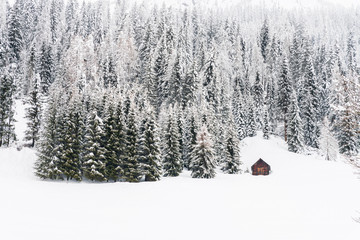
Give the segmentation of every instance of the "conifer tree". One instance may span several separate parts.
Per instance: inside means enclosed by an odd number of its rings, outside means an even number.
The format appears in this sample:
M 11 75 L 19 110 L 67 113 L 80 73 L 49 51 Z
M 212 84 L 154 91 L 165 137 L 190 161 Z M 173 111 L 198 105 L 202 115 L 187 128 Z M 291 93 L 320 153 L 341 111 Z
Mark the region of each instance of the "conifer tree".
M 110 102 L 108 108 L 107 106 L 105 116 L 104 123 L 104 127 L 103 144 L 104 148 L 105 170 L 105 177 L 109 182 L 110 180 L 117 181 L 119 178 L 120 160 L 117 153 L 119 146 L 119 141 L 118 137 L 119 135 L 117 131 L 122 130 L 117 127 L 119 119 L 116 118 L 114 111 L 114 105 Z M 110 101 L 113 101 L 111 98 Z
M 15 89 L 13 71 L 16 71 L 11 67 L 4 67 L 0 68 L 1 72 L 0 73 L 0 146 L 9 146 L 11 142 L 16 140 L 15 130 L 14 123 L 15 122 L 13 105 L 14 103 L 14 97 Z
M 308 146 L 315 148 L 319 148 L 319 141 L 318 143 L 320 132 L 318 122 L 320 114 L 319 113 L 319 91 L 313 66 L 311 54 L 311 50 L 307 49 L 305 53 L 305 69 L 303 87 L 300 93 L 299 102 L 304 132 L 304 143 Z
M 51 46 L 44 42 L 43 43 L 40 50 L 39 56 L 38 71 L 40 75 L 40 79 L 41 92 L 46 95 L 48 94 L 49 87 L 50 87 L 53 81 L 53 59 L 51 53 Z
M 35 164 L 35 174 L 39 177 L 43 179 L 51 179 L 53 180 L 58 179 L 61 173 L 58 167 L 58 161 L 55 155 L 55 151 L 58 144 L 57 126 L 58 108 L 58 102 L 59 98 L 58 96 L 59 92 L 55 92 L 49 99 L 47 104 L 47 108 L 44 115 L 44 127 L 41 132 L 39 142 L 37 146 L 38 153 L 37 151 L 38 158 Z
M 159 146 L 158 147 L 159 140 L 157 137 L 157 128 L 153 111 L 149 110 L 148 118 L 145 124 L 145 129 L 141 137 L 141 141 L 142 145 L 140 146 L 139 155 L 139 160 L 141 165 L 142 173 L 145 177 L 145 181 L 156 181 L 160 179 L 161 175 L 161 158 Z
M 260 38 L 260 43 L 261 53 L 263 57 L 264 62 L 267 62 L 268 48 L 268 47 L 270 43 L 269 28 L 268 24 L 268 20 L 266 18 L 261 29 Z
M 325 155 L 325 159 L 329 161 L 336 161 L 337 155 L 339 149 L 337 141 L 330 131 L 330 124 L 327 118 L 325 118 L 322 125 L 321 129 L 320 142 L 320 149 Z
M 29 95 L 28 104 L 30 105 L 26 110 L 26 117 L 28 121 L 27 124 L 27 129 L 25 133 L 25 140 L 30 141 L 31 141 L 30 146 L 30 147 L 34 147 L 39 138 L 40 124 L 42 108 L 39 89 L 39 78 L 40 77 L 36 76 L 35 77 L 32 90 L 31 90 Z
M 125 139 L 126 147 L 123 162 L 123 177 L 125 181 L 132 182 L 137 182 L 140 180 L 141 174 L 138 158 L 137 142 L 138 134 L 135 121 L 136 121 L 135 116 L 135 110 L 132 102 L 130 102 L 130 107 L 127 122 L 127 127 Z
M 182 170 L 181 155 L 179 143 L 179 137 L 180 139 L 178 125 L 176 120 L 174 110 L 170 108 L 168 117 L 163 138 L 164 139 L 162 153 L 162 158 L 163 172 L 165 177 L 170 176 L 178 176 Z
M 241 162 L 240 161 L 240 156 L 239 141 L 235 133 L 235 125 L 231 114 L 230 120 L 228 124 L 227 131 L 225 150 L 226 153 L 224 162 L 222 168 L 220 169 L 226 173 L 233 174 L 235 174 L 241 172 L 240 169 Z
M 213 143 L 210 135 L 207 129 L 206 125 L 203 125 L 197 135 L 197 142 L 192 153 L 192 158 L 190 168 L 192 172 L 191 175 L 194 178 L 214 178 L 216 174 L 215 171 L 215 161 L 214 156 Z
M 248 109 L 247 124 L 247 136 L 252 137 L 256 136 L 256 128 L 255 115 L 253 107 L 253 104 L 249 104 Z
M 268 112 L 269 111 L 265 110 L 263 124 L 263 138 L 265 139 L 269 139 L 269 125 Z
M 198 124 L 196 118 L 195 111 L 192 107 L 191 109 L 187 109 L 185 118 L 184 131 L 184 150 L 183 155 L 184 167 L 189 170 L 189 168 L 191 160 L 191 156 L 193 149 L 196 144 L 196 140 L 198 128 Z
M 254 85 L 252 89 L 252 93 L 254 100 L 254 105 L 255 109 L 254 114 L 256 126 L 260 128 L 262 125 L 262 119 L 261 114 L 262 116 L 262 110 L 261 112 L 264 102 L 264 92 L 263 87 L 261 81 L 259 72 L 257 72 L 256 75 L 256 77 Z
M 285 57 L 284 57 L 281 69 L 281 71 L 278 84 L 279 89 L 278 98 L 278 107 L 279 107 L 283 117 L 282 116 L 284 123 L 284 138 L 286 142 L 287 140 L 287 136 L 288 120 L 287 118 L 289 110 L 290 102 L 290 97 L 292 93 L 292 85 L 290 81 L 289 71 L 288 66 L 287 58 Z
M 92 181 L 106 181 L 105 172 L 105 158 L 104 154 L 105 152 L 102 141 L 101 136 L 103 136 L 103 124 L 101 119 L 97 115 L 96 111 L 92 111 L 89 115 L 87 121 L 85 140 L 85 153 L 83 163 L 83 171 L 85 177 Z
M 10 10 L 7 24 L 8 32 L 8 44 L 10 52 L 10 62 L 13 63 L 18 63 L 20 60 L 21 56 L 21 52 L 23 48 L 23 36 L 21 22 L 21 11 L 20 13 L 22 6 L 20 5 L 22 4 L 17 1 Z
M 289 124 L 288 125 L 288 136 L 287 140 L 288 146 L 288 150 L 296 153 L 302 150 L 303 146 L 302 125 L 302 124 L 300 116 L 300 111 L 297 102 L 296 94 L 294 90 L 293 92 L 290 101 L 290 103 L 288 115 Z
M 78 181 L 82 181 L 81 162 L 81 155 L 83 144 L 83 135 L 82 135 L 84 127 L 82 112 L 79 101 L 78 96 L 72 96 L 72 98 L 69 102 L 64 117 L 64 127 L 61 138 L 62 138 L 63 146 L 61 154 L 59 168 L 68 181 L 73 179 Z
M 117 160 L 118 166 L 116 170 L 121 178 L 124 172 L 123 165 L 124 159 L 126 152 L 126 127 L 124 121 L 123 111 L 122 109 L 121 100 L 120 100 L 116 107 L 115 114 L 113 125 L 114 137 L 114 142 Z

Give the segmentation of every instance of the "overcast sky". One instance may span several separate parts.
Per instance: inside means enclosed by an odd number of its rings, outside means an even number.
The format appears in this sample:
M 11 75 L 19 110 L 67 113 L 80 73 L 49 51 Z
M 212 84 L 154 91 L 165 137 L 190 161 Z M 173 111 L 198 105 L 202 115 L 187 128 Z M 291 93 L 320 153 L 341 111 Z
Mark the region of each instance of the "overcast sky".
M 222 6 L 220 5 L 228 6 L 242 4 L 259 4 L 263 5 L 272 6 L 275 4 L 286 8 L 299 7 L 299 6 L 308 7 L 319 7 L 327 5 L 338 5 L 348 7 L 360 6 L 360 0 L 146 0 L 144 2 L 155 2 L 159 4 L 163 2 L 167 3 L 167 5 L 187 3 L 191 4 L 193 2 L 200 2 L 204 4 L 209 4 L 217 6 Z M 95 1 L 99 1 L 97 0 L 77 0 L 80 2 Z M 144 0 L 129 0 L 132 1 L 143 2 Z M 7 0 L 11 3 L 15 2 L 15 0 Z M 103 1 L 117 1 L 115 0 L 100 0 Z M 0 0 L 1 1 L 7 1 L 5 0 Z

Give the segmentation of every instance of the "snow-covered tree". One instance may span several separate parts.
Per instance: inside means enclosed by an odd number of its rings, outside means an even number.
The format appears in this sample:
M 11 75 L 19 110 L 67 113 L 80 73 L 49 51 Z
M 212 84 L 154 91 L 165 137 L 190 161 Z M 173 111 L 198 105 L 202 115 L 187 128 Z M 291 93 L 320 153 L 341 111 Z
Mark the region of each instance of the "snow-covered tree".
M 235 174 L 241 172 L 240 167 L 241 164 L 240 159 L 240 154 L 239 141 L 236 134 L 234 121 L 232 120 L 233 116 L 231 115 L 228 125 L 226 134 L 227 133 L 225 145 L 225 151 L 226 153 L 225 158 L 223 162 L 223 167 L 220 169 L 226 173 L 233 174 Z
M 197 142 L 192 153 L 192 158 L 190 166 L 191 172 L 192 170 L 191 176 L 194 178 L 214 178 L 216 174 L 215 169 L 215 162 L 213 144 L 211 137 L 205 125 L 203 125 L 197 135 Z
M 304 145 L 302 131 L 302 122 L 300 116 L 300 111 L 297 102 L 296 94 L 294 90 L 293 92 L 290 101 L 289 111 L 288 114 L 287 119 L 289 120 L 288 127 L 288 133 L 287 142 L 289 151 L 297 153 L 297 152 L 301 151 Z
M 337 157 L 337 154 L 339 150 L 338 144 L 336 139 L 332 134 L 330 130 L 330 124 L 327 118 L 325 118 L 322 125 L 321 129 L 320 140 L 320 149 L 325 155 L 325 159 L 331 161 L 336 161 Z
M 174 110 L 170 107 L 169 112 L 167 117 L 166 126 L 165 125 L 162 147 L 162 160 L 163 170 L 164 176 L 178 176 L 182 170 L 181 155 L 179 143 L 180 136 L 179 135 L 178 123 L 177 123 Z
M 29 104 L 29 106 L 26 110 L 26 117 L 28 121 L 27 124 L 27 129 L 25 133 L 25 140 L 30 141 L 30 147 L 34 147 L 39 138 L 40 124 L 41 124 L 40 120 L 41 120 L 42 107 L 40 91 L 39 86 L 39 77 L 37 74 L 34 79 L 32 90 L 30 91 L 29 96 L 27 103 Z
M 125 142 L 126 142 L 125 146 L 125 150 L 123 162 L 123 174 L 122 178 L 126 181 L 131 182 L 139 182 L 141 175 L 141 171 L 140 166 L 138 160 L 139 156 L 138 155 L 137 143 L 139 135 L 138 134 L 138 130 L 136 125 L 135 112 L 135 107 L 132 101 L 130 103 L 130 107 L 128 115 L 126 131 Z
M 141 145 L 139 151 L 139 160 L 142 171 L 142 173 L 145 177 L 145 181 L 156 181 L 160 179 L 161 175 L 161 160 L 160 149 L 158 145 L 160 141 L 157 136 L 158 135 L 157 130 L 157 126 L 155 120 L 155 116 L 153 111 L 149 109 L 149 115 L 146 121 L 144 128 L 145 128 L 143 133 L 141 136 Z
M 103 120 L 98 117 L 96 111 L 92 111 L 89 115 L 87 121 L 85 140 L 85 151 L 83 161 L 83 171 L 85 177 L 92 181 L 106 181 L 105 172 L 105 150 L 103 146 L 103 142 L 101 137 L 103 136 Z

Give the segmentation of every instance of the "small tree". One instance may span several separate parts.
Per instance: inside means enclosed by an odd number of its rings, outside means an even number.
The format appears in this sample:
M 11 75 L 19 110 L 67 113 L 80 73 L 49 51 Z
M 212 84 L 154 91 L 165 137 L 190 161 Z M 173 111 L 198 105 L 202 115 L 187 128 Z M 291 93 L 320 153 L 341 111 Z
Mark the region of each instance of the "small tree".
M 337 157 L 337 155 L 339 148 L 336 138 L 334 137 L 330 131 L 329 122 L 327 118 L 325 118 L 323 122 L 323 124 L 321 128 L 320 141 L 320 149 L 325 155 L 325 159 L 331 161 L 335 161 Z
M 203 125 L 201 129 L 197 135 L 197 143 L 192 153 L 192 159 L 190 167 L 191 171 L 192 171 L 191 176 L 194 178 L 214 178 L 216 174 L 215 171 L 213 143 L 212 142 L 211 137 L 205 125 Z
M 263 138 L 265 139 L 269 139 L 269 126 L 268 111 L 266 110 L 264 115 L 263 130 Z

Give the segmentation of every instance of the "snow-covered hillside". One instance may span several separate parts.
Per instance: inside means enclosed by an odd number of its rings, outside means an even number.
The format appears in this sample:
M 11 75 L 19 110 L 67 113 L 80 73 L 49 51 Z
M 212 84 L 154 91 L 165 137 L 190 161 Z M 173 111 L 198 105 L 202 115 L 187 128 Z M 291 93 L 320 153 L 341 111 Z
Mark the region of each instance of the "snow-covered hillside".
M 287 239 L 335 239 L 357 240 L 360 235 L 360 225 L 353 220 L 360 208 L 360 182 L 350 166 L 340 162 L 328 162 L 319 157 L 299 155 L 288 152 L 285 145 L 281 139 L 273 137 L 269 140 L 264 140 L 259 136 L 246 139 L 242 144 L 242 153 L 243 169 L 249 168 L 260 157 L 272 166 L 272 173 L 268 176 L 253 176 L 247 173 L 238 175 L 226 175 L 219 172 L 214 179 L 192 179 L 189 172 L 184 172 L 180 177 L 164 178 L 160 182 L 135 184 L 127 183 L 106 183 L 102 184 L 41 181 L 32 174 L 35 157 L 34 151 L 24 148 L 21 152 L 14 149 L 0 149 L 0 187 L 1 191 L 0 206 L 0 239 L 111 239 Z

